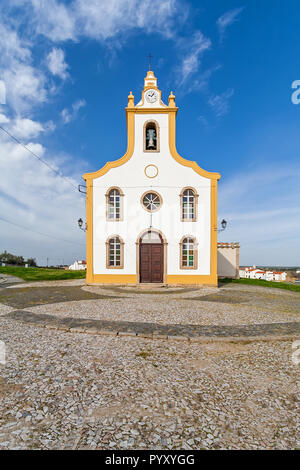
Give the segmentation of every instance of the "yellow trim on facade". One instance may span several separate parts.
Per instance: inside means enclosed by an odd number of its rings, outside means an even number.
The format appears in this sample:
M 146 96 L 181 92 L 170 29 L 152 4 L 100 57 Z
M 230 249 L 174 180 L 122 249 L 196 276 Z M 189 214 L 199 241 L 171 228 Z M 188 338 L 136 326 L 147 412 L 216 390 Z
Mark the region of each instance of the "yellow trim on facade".
M 218 286 L 217 263 L 217 179 L 211 181 L 211 219 L 210 223 L 211 227 L 211 237 L 210 244 L 211 242 L 210 253 L 210 271 L 211 283 Z
M 169 111 L 169 144 L 170 152 L 173 158 L 179 163 L 184 166 L 190 167 L 197 173 L 204 177 L 213 180 L 217 180 L 222 176 L 218 173 L 213 172 L 209 172 L 201 168 L 195 161 L 191 161 L 184 158 L 179 155 L 176 148 L 176 114 Z M 177 110 L 177 107 L 172 109 Z
M 100 170 L 90 173 L 83 174 L 83 177 L 86 181 L 87 190 L 86 199 L 87 237 L 87 263 L 86 284 L 137 284 L 137 274 L 94 274 L 93 270 L 93 179 L 100 177 L 107 173 L 110 169 L 118 167 L 126 163 L 131 157 L 134 151 L 135 127 L 135 114 L 157 114 L 169 113 L 169 146 L 172 157 L 180 164 L 191 168 L 200 175 L 211 180 L 211 234 L 210 241 L 211 245 L 210 254 L 210 275 L 190 275 L 186 274 L 176 275 L 167 275 L 164 282 L 169 285 L 199 285 L 204 284 L 213 286 L 217 286 L 218 282 L 217 271 L 217 182 L 220 177 L 220 173 L 209 172 L 203 169 L 195 162 L 187 160 L 179 155 L 176 148 L 176 115 L 178 109 L 175 104 L 175 97 L 171 91 L 169 98 L 169 105 L 162 108 L 138 108 L 134 106 L 134 96 L 130 93 L 126 110 L 127 126 L 127 151 L 120 159 L 106 163 Z M 148 88 L 154 88 L 152 85 Z
M 103 175 L 109 171 L 110 169 L 118 167 L 122 165 L 128 161 L 131 157 L 133 153 L 134 149 L 134 113 L 128 111 L 133 111 L 136 109 L 134 108 L 127 109 L 127 151 L 120 159 L 108 162 L 99 170 L 91 173 L 86 173 L 82 176 L 86 181 L 86 182 L 90 184 L 90 181 Z
M 88 284 L 136 284 L 136 274 L 131 275 L 125 274 L 94 274 L 93 276 L 93 280 L 87 281 Z
M 154 164 L 150 164 L 148 165 L 144 168 L 144 172 L 145 176 L 151 179 L 156 178 L 158 175 L 159 171 L 158 167 Z M 151 167 L 156 169 L 156 174 L 153 176 L 149 176 L 147 173 L 147 169 Z
M 87 223 L 86 242 L 87 258 L 86 256 L 87 263 L 86 282 L 88 283 L 93 282 L 94 277 L 93 270 L 93 180 L 92 179 L 87 186 L 86 201 L 86 215 Z
M 217 278 L 216 281 L 213 275 L 167 275 L 167 284 L 170 285 L 204 285 L 217 286 L 218 284 Z
M 163 108 L 154 108 L 147 107 L 149 108 L 126 108 L 127 111 L 130 111 L 139 114 L 167 114 L 172 112 L 177 114 L 178 108 L 172 108 L 170 109 L 169 107 Z
M 217 280 L 215 280 L 213 276 L 209 275 L 180 275 L 166 275 L 166 285 L 202 285 L 217 286 L 218 284 Z M 142 285 L 137 282 L 137 278 L 136 274 L 94 274 L 92 279 L 86 279 L 87 284 L 109 284 L 138 285 Z M 153 287 L 155 287 L 155 283 L 153 283 Z

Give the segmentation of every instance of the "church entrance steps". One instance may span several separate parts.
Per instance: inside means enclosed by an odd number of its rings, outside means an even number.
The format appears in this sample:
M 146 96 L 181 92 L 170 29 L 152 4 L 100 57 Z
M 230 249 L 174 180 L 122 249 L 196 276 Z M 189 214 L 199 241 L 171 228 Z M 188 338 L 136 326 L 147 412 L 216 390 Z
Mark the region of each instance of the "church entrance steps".
M 141 289 L 150 289 L 160 288 L 164 288 L 168 287 L 164 284 L 160 283 L 142 283 L 140 284 L 139 284 L 135 287 L 139 287 Z

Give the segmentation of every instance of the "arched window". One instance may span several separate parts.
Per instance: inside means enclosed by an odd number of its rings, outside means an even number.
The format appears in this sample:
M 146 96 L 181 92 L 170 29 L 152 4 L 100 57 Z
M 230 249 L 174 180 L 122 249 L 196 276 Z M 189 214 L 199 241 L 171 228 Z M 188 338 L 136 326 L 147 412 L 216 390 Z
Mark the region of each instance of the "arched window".
M 106 214 L 107 220 L 112 221 L 121 221 L 123 218 L 122 196 L 124 195 L 120 188 L 115 187 L 109 189 L 106 194 Z
M 146 232 L 141 236 L 140 241 L 141 244 L 160 244 L 162 243 L 162 239 L 161 235 L 157 232 L 152 230 L 150 230 Z
M 106 243 L 106 251 L 107 249 L 106 258 L 106 267 L 109 269 L 122 269 L 124 265 L 124 243 L 122 239 L 118 235 L 114 235 L 109 238 Z
M 196 221 L 197 219 L 197 205 L 198 195 L 194 189 L 192 188 L 184 188 L 181 192 L 180 196 L 181 200 L 181 221 Z
M 180 269 L 197 269 L 198 262 L 197 245 L 195 238 L 191 236 L 186 236 L 184 237 L 183 237 L 180 243 Z
M 144 125 L 144 151 L 147 152 L 159 152 L 159 127 L 157 122 L 155 121 L 146 121 Z

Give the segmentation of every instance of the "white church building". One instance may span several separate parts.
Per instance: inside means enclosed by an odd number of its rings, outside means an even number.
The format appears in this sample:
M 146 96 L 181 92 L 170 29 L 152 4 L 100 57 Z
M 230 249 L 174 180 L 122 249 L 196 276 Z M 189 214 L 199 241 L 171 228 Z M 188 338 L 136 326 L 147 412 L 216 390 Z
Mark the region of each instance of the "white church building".
M 87 190 L 86 206 L 87 212 L 87 284 L 107 284 L 134 285 L 155 283 L 163 285 L 217 285 L 217 183 L 221 174 L 205 171 L 195 162 L 181 157 L 176 150 L 176 117 L 178 109 L 175 104 L 175 97 L 171 91 L 167 105 L 161 101 L 161 92 L 157 86 L 157 79 L 152 71 L 148 71 L 144 84 L 141 99 L 136 105 L 131 91 L 126 109 L 127 129 L 127 151 L 123 157 L 106 163 L 99 171 L 84 174 Z

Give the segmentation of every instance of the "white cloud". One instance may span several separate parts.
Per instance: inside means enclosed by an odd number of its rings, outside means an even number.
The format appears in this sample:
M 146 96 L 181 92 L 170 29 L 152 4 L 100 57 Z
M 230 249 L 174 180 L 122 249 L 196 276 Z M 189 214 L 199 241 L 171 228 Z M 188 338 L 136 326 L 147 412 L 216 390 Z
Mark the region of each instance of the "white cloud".
M 71 263 L 75 258 L 80 259 L 85 257 L 85 242 L 83 233 L 77 228 L 77 220 L 80 216 L 84 219 L 84 198 L 68 183 L 45 166 L 22 147 L 12 142 L 4 136 L 0 134 L 0 170 L 1 178 L 0 201 L 0 213 L 2 217 L 41 233 L 49 234 L 49 238 L 7 224 L 0 220 L 1 242 L 1 249 L 28 257 L 30 256 L 37 257 L 40 263 L 46 263 L 46 257 L 50 257 L 50 263 L 57 264 L 64 258 L 65 262 Z M 70 157 L 57 155 L 55 159 L 49 157 L 46 149 L 39 144 L 28 143 L 28 147 L 37 154 L 42 157 L 55 168 L 68 176 L 70 180 L 76 187 L 84 168 L 76 168 L 76 173 L 66 173 L 66 168 L 72 168 Z M 57 241 L 56 238 L 69 241 L 75 244 Z M 6 163 L 9 154 L 9 165 Z M 87 165 L 81 162 L 82 167 Z
M 197 31 L 192 38 L 188 41 L 178 41 L 178 45 L 182 50 L 182 60 L 177 70 L 177 82 L 179 86 L 183 86 L 199 69 L 201 63 L 200 60 L 204 52 L 211 48 L 211 43 L 210 39 L 205 37 L 200 31 Z
M 10 68 L 7 68 L 2 71 L 2 75 L 6 84 L 7 92 L 7 103 L 17 112 L 21 112 L 29 110 L 33 107 L 46 101 L 47 99 L 47 92 L 45 86 L 45 78 L 42 72 L 29 65 L 15 62 Z
M 45 86 L 45 78 L 42 72 L 32 65 L 32 61 L 31 46 L 30 42 L 20 38 L 16 32 L 7 24 L 0 23 L 0 47 L 1 51 L 0 58 L 0 75 L 5 84 L 6 94 L 6 103 L 19 113 L 20 112 L 31 109 L 32 106 L 46 101 L 47 92 Z
M 218 95 L 214 95 L 209 98 L 208 102 L 211 107 L 215 113 L 217 117 L 221 117 L 223 116 L 229 112 L 229 100 L 233 95 L 234 94 L 234 90 L 233 89 L 229 89 L 223 93 Z
M 60 42 L 68 40 L 76 41 L 81 36 L 103 41 L 137 29 L 142 29 L 147 32 L 157 32 L 167 37 L 172 37 L 179 24 L 185 20 L 188 10 L 187 5 L 177 0 L 112 0 L 108 1 L 98 0 L 74 0 L 65 5 L 55 0 L 19 0 L 19 4 L 25 5 L 32 14 L 31 21 L 37 34 L 43 35 L 54 42 Z
M 30 41 L 26 40 L 20 38 L 16 30 L 11 27 L 3 22 L 0 22 L 0 42 L 1 52 L 0 59 L 1 63 L 13 63 L 16 59 L 20 61 L 27 61 L 31 60 Z
M 218 29 L 221 39 L 222 39 L 224 35 L 227 28 L 235 22 L 237 21 L 240 14 L 243 10 L 245 8 L 241 7 L 243 8 L 237 8 L 230 10 L 219 17 L 217 21 L 217 25 Z
M 165 36 L 172 36 L 179 5 L 176 0 L 112 0 L 108 2 L 104 2 L 101 0 L 91 0 L 87 2 L 84 0 L 75 0 L 75 8 L 78 22 L 82 28 L 82 34 L 100 40 L 104 40 L 137 28 L 143 29 L 147 32 L 158 32 Z
M 0 123 L 8 123 L 10 120 L 7 116 L 2 113 L 0 113 Z
M 41 34 L 55 42 L 70 40 L 76 40 L 76 13 L 73 4 L 69 5 L 64 4 L 55 0 L 23 0 L 23 3 L 29 5 L 29 7 L 32 12 L 32 22 L 35 28 L 37 34 Z
M 0 80 L 0 105 L 6 104 L 6 89 L 5 82 L 2 80 Z
M 80 109 L 86 105 L 86 101 L 82 99 L 80 100 L 78 100 L 72 104 L 72 109 L 70 110 L 69 111 L 66 107 L 61 113 L 61 115 L 64 122 L 66 124 L 70 122 L 76 118 Z
M 47 59 L 47 64 L 50 71 L 53 75 L 55 75 L 59 76 L 63 80 L 67 78 L 68 74 L 67 70 L 69 65 L 65 62 L 65 58 L 63 50 L 58 48 L 53 48 L 51 52 L 48 54 Z
M 17 118 L 9 129 L 10 132 L 15 136 L 21 139 L 30 140 L 28 139 L 39 137 L 40 133 L 45 131 L 45 130 L 41 123 L 32 120 L 27 118 Z

